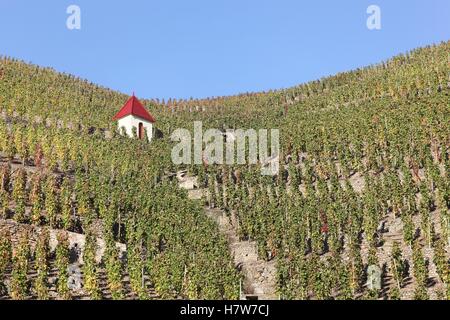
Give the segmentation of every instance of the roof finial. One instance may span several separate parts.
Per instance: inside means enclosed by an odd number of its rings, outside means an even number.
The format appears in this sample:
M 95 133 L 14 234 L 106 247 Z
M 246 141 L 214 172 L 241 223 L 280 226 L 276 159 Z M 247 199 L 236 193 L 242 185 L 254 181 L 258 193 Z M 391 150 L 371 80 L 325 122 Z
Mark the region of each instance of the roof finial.
M 132 96 L 135 97 L 135 93 L 134 90 Z

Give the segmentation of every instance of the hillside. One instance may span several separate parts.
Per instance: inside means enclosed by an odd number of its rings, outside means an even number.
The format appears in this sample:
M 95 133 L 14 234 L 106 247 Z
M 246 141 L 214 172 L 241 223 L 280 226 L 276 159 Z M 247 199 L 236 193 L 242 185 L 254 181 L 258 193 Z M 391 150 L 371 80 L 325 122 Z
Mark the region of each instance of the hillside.
M 47 298 L 58 299 L 141 298 L 238 299 L 240 294 L 286 299 L 448 299 L 450 295 L 450 206 L 449 163 L 450 83 L 448 57 L 450 41 L 413 51 L 377 65 L 341 74 L 285 90 L 197 100 L 144 100 L 165 137 L 149 144 L 119 136 L 111 119 L 128 97 L 80 79 L 9 58 L 0 58 L 0 249 L 0 297 L 7 299 Z M 192 128 L 194 121 L 203 121 L 203 128 L 279 128 L 281 133 L 281 172 L 275 177 L 261 176 L 258 165 L 229 165 L 176 166 L 171 163 L 171 133 L 177 128 Z M 190 193 L 180 189 L 173 175 L 182 170 L 197 180 L 200 199 L 190 199 Z M 68 265 L 81 267 L 83 289 L 73 291 L 67 285 Z M 369 265 L 382 269 L 382 290 L 370 290 L 366 285 Z M 252 285 L 253 267 L 265 269 L 261 287 L 271 292 L 258 292 Z M 245 247 L 253 262 L 236 258 L 237 246 Z M 79 241 L 84 247 L 75 259 L 71 252 Z

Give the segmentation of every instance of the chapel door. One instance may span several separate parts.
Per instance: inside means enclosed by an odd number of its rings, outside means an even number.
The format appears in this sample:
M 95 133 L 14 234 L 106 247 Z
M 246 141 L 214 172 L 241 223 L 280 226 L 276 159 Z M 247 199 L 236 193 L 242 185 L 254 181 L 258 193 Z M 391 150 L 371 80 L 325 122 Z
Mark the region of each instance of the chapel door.
M 143 139 L 144 137 L 145 132 L 144 127 L 142 122 L 140 122 L 139 125 L 138 133 L 139 139 Z

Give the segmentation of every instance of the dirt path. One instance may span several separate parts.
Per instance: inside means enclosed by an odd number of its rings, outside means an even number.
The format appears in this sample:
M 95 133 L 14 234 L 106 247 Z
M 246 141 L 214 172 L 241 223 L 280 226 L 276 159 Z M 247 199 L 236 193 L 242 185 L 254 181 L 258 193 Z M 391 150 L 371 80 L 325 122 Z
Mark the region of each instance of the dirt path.
M 234 258 L 235 265 L 240 269 L 244 277 L 242 285 L 242 298 L 244 299 L 256 297 L 260 300 L 272 300 L 277 299 L 276 290 L 276 266 L 275 261 L 267 262 L 258 258 L 257 247 L 256 242 L 252 241 L 240 241 L 235 228 L 231 222 L 231 218 L 227 216 L 225 212 L 219 209 L 212 209 L 206 208 L 205 210 L 208 217 L 209 217 L 217 223 L 220 231 L 228 240 L 230 252 Z
M 225 237 L 228 241 L 230 251 L 234 259 L 234 263 L 241 272 L 244 278 L 241 288 L 241 299 L 246 300 L 258 299 L 259 300 L 274 300 L 278 299 L 276 292 L 276 261 L 268 262 L 258 258 L 257 243 L 253 241 L 241 241 L 238 236 L 236 228 L 231 219 L 223 210 L 217 209 L 211 209 L 206 207 L 205 210 L 207 216 L 217 223 L 219 230 Z M 196 178 L 182 176 L 178 174 L 178 179 L 180 183 L 180 187 L 189 191 L 189 198 L 196 200 L 202 199 L 203 191 L 199 189 L 195 190 Z

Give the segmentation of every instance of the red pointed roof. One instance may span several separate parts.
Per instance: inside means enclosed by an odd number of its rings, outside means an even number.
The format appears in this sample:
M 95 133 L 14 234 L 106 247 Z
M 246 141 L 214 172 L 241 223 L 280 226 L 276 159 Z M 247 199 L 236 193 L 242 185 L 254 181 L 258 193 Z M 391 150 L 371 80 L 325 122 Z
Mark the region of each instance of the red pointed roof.
M 113 120 L 118 120 L 125 117 L 129 115 L 133 115 L 147 121 L 154 123 L 156 122 L 153 116 L 149 113 L 138 99 L 133 95 L 126 103 L 118 113 L 114 116 Z

